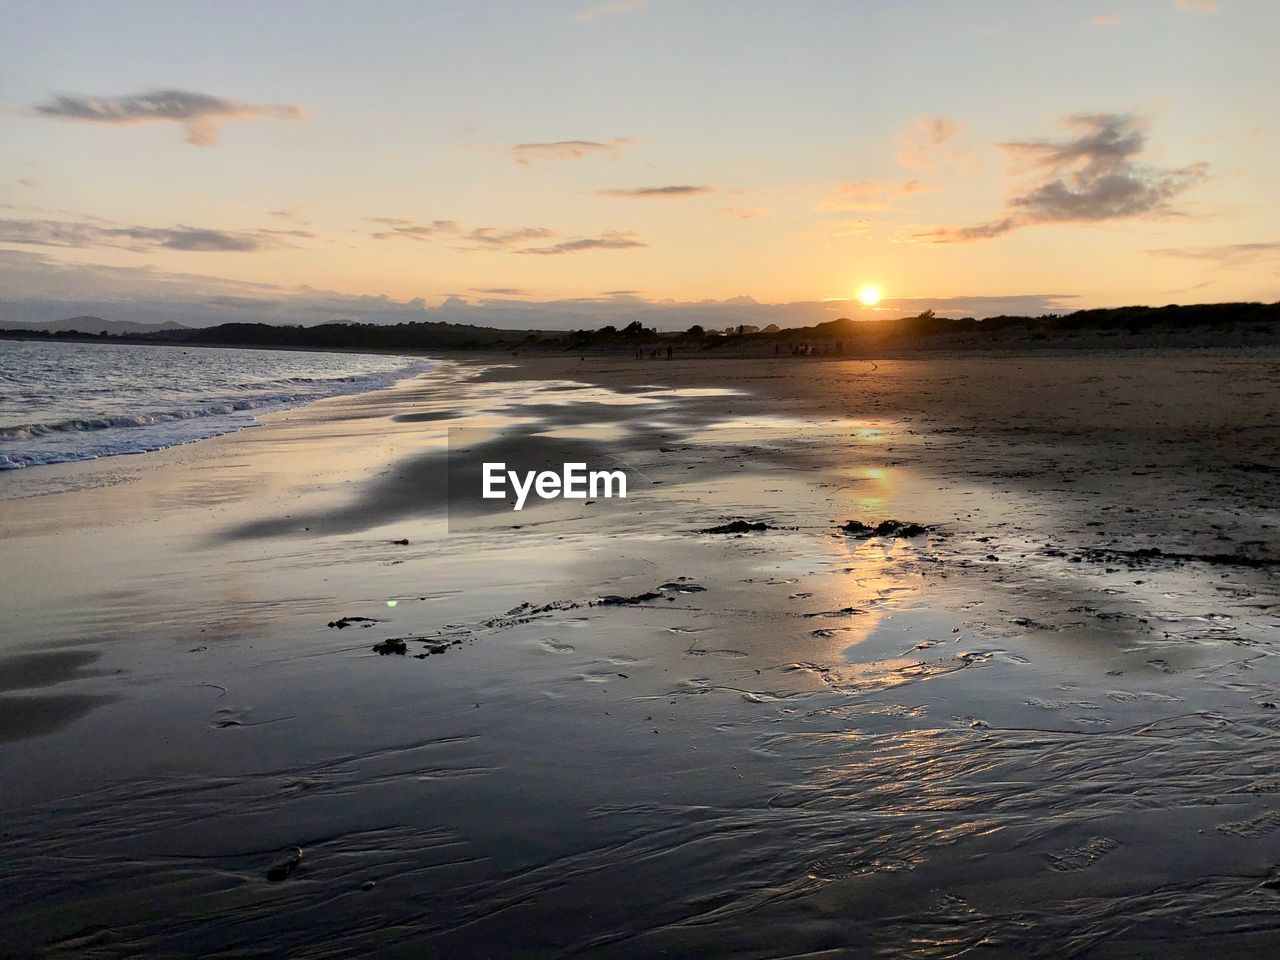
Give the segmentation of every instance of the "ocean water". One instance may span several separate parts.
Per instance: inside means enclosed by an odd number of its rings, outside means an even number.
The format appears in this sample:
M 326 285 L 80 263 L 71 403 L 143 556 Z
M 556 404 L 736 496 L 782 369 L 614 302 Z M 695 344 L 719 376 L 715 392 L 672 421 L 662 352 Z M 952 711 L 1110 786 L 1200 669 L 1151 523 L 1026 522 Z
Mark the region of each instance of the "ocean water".
M 0 341 L 0 470 L 152 451 L 255 426 L 257 414 L 295 406 L 326 397 L 381 388 L 429 366 L 429 361 L 382 355 L 137 345 Z

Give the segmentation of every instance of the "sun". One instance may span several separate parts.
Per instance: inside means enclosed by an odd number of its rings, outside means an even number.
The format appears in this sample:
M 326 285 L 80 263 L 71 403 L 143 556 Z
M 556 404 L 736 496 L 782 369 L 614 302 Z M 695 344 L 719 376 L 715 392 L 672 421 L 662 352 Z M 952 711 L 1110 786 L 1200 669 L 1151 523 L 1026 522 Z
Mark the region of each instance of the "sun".
M 873 307 L 880 302 L 882 298 L 882 293 L 876 285 L 866 284 L 858 291 L 858 298 L 863 305 L 867 307 Z

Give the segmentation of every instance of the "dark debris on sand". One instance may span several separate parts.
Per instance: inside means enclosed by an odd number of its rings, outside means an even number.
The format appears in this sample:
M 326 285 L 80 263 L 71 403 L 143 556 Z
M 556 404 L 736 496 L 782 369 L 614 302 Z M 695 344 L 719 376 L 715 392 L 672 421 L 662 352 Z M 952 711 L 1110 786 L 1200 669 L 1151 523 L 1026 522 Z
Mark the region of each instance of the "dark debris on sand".
M 656 591 L 649 591 L 633 596 L 608 595 L 595 600 L 592 605 L 603 606 L 614 606 L 635 605 L 661 598 L 663 594 Z
M 332 628 L 343 629 L 349 626 L 357 624 L 367 627 L 380 621 L 375 618 L 356 616 L 344 616 L 337 620 L 328 622 L 327 627 Z
M 850 520 L 839 528 L 844 535 L 857 539 L 868 539 L 873 537 L 892 538 L 913 538 L 929 532 L 930 527 L 918 523 L 895 520 L 885 520 L 874 527 L 856 520 Z
M 659 585 L 656 589 L 661 592 L 666 593 L 671 592 L 685 594 L 705 592 L 706 588 L 686 577 L 679 577 L 674 580 Z
M 1273 556 L 1261 556 L 1238 553 L 1195 553 L 1164 551 L 1159 548 L 1141 548 L 1130 550 L 1099 548 L 1087 548 L 1079 554 L 1088 561 L 1120 563 L 1131 568 L 1163 563 L 1177 564 L 1188 563 L 1255 568 L 1266 568 L 1280 566 L 1280 559 Z
M 508 611 L 503 615 L 491 618 L 482 622 L 481 626 L 490 629 L 504 629 L 524 624 L 547 616 L 554 612 L 575 609 L 582 605 L 575 601 L 560 600 L 538 605 L 526 601 Z
M 742 519 L 737 519 L 728 523 L 699 530 L 698 532 L 704 534 L 720 534 L 724 535 L 741 534 L 771 530 L 775 528 L 762 521 L 749 521 Z
M 415 636 L 396 638 L 391 638 L 375 645 L 372 649 L 381 655 L 405 655 L 408 651 L 408 644 L 412 642 L 420 642 L 424 644 L 422 652 L 414 654 L 415 659 L 424 659 L 430 656 L 444 653 L 454 646 L 460 645 L 464 638 L 460 636 Z
M 266 873 L 266 879 L 271 882 L 280 882 L 286 880 L 294 871 L 301 862 L 303 857 L 303 852 L 301 848 L 295 848 L 291 852 L 269 867 Z
M 415 659 L 424 659 L 429 656 L 440 654 L 444 653 L 453 646 L 461 644 L 462 640 L 458 638 L 453 639 L 433 640 L 426 641 L 426 646 L 422 653 L 415 654 Z

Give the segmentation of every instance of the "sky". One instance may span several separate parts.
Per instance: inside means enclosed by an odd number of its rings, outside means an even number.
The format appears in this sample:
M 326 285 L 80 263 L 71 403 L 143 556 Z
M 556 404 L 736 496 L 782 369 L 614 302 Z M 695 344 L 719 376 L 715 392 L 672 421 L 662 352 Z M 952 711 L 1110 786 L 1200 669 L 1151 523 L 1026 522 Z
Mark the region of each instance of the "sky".
M 745 322 L 793 325 L 847 316 L 868 319 L 933 310 L 955 316 L 1065 312 L 1082 307 L 1280 299 L 1280 203 L 1275 160 L 1280 144 L 1280 61 L 1274 55 L 1280 8 L 1273 0 L 428 0 L 108 3 L 0 0 L 0 320 L 52 320 L 88 312 L 111 319 L 192 323 L 445 320 L 515 327 L 578 328 L 638 318 L 664 329 Z M 870 287 L 883 298 L 871 307 L 858 299 Z

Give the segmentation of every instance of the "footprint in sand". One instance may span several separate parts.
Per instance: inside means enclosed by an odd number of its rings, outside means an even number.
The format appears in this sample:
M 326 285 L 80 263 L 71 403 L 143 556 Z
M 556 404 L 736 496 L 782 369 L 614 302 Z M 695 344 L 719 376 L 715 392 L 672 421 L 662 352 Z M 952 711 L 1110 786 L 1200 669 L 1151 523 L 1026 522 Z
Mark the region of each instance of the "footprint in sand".
M 1216 827 L 1219 832 L 1239 837 L 1251 839 L 1260 839 L 1268 836 L 1280 828 L 1280 812 L 1274 811 L 1269 811 L 1250 819 L 1226 823 Z
M 1078 846 L 1056 853 L 1047 854 L 1050 869 L 1060 872 L 1070 872 L 1088 869 L 1104 857 L 1119 848 L 1120 842 L 1106 837 L 1093 837 Z
M 554 653 L 573 653 L 576 649 L 573 645 L 557 641 L 553 639 L 548 638 L 540 641 L 537 645 L 543 651 Z
M 1175 696 L 1156 692 L 1144 691 L 1132 691 L 1112 690 L 1107 693 L 1108 698 L 1120 702 L 1134 702 L 1138 700 L 1168 702 L 1181 702 L 1182 698 Z

